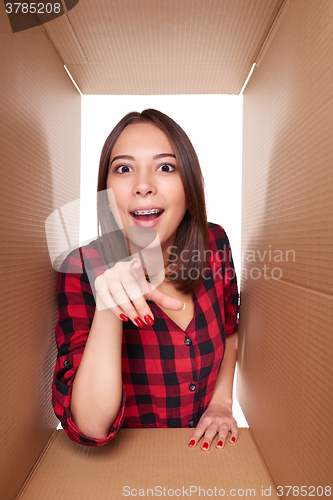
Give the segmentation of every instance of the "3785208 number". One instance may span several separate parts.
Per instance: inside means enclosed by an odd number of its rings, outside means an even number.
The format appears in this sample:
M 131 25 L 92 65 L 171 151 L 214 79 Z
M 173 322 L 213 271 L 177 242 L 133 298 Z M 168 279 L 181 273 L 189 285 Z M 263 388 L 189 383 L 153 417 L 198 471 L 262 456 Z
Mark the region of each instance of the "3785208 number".
M 316 486 L 318 487 L 312 486 L 277 486 L 277 495 L 280 496 L 286 496 L 284 497 L 291 496 L 293 497 L 298 496 L 304 496 L 313 497 L 317 498 L 322 496 L 327 497 L 331 496 L 331 486 Z
M 49 14 L 53 13 L 57 14 L 61 13 L 61 3 L 32 3 L 6 3 L 6 14 L 15 14 L 20 12 L 23 13 L 37 13 L 45 14 L 45 13 Z

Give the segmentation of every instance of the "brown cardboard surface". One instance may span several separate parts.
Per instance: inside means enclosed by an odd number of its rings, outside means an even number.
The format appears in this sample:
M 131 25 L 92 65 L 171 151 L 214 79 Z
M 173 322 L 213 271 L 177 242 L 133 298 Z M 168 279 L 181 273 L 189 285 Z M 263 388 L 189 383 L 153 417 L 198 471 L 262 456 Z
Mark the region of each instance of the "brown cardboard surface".
M 332 141 L 333 119 L 333 42 L 332 38 L 333 12 L 331 1 L 293 0 L 289 6 L 260 63 L 253 73 L 244 94 L 244 142 L 242 224 L 243 266 L 242 270 L 238 398 L 257 444 L 276 484 L 325 486 L 332 484 L 333 452 L 332 414 L 333 410 L 332 337 L 333 285 L 332 255 L 333 233 L 333 171 L 332 167 L 333 145 Z
M 98 448 L 87 448 L 70 441 L 63 431 L 57 431 L 54 438 L 18 500 L 50 500 L 62 498 L 73 500 L 110 499 L 114 500 L 126 497 L 128 491 L 136 489 L 137 496 L 158 496 L 169 498 L 173 496 L 187 497 L 183 492 L 183 487 L 191 498 L 200 498 L 211 495 L 216 487 L 215 497 L 223 496 L 222 488 L 226 495 L 241 499 L 247 490 L 254 489 L 257 497 L 261 497 L 261 489 L 271 488 L 271 498 L 278 498 L 266 467 L 257 449 L 249 429 L 240 429 L 239 441 L 235 444 L 227 443 L 223 450 L 218 450 L 214 447 L 206 453 L 198 447 L 193 449 L 187 445 L 193 431 L 189 429 L 122 429 L 116 438 L 105 446 Z M 154 490 L 157 486 L 161 487 L 161 494 Z M 170 490 L 180 489 L 173 494 Z M 150 493 L 147 488 L 154 489 Z M 124 490 L 125 485 L 130 488 Z
M 72 25 L 67 15 L 67 14 L 47 23 L 43 27 L 48 37 L 56 48 L 57 51 L 65 65 L 74 64 L 87 64 L 88 62 L 87 58 L 82 48 Z
M 83 94 L 197 94 L 239 93 L 279 8 L 283 0 L 256 0 L 236 2 L 229 0 L 213 0 L 208 3 L 204 1 L 166 0 L 159 2 L 148 0 L 120 0 L 108 1 L 80 0 L 77 6 L 67 13 L 70 24 L 62 17 L 46 24 L 45 29 Z
M 239 353 L 239 364 L 240 376 L 238 390 L 238 396 L 256 442 L 277 485 L 286 484 L 324 486 L 332 483 L 333 443 L 332 423 L 333 399 L 333 376 L 331 367 L 333 304 L 333 297 L 289 284 L 281 280 L 269 282 L 261 278 L 242 290 L 242 321 L 241 329 L 243 336 Z
M 2 3 L 0 13 L 1 82 L 0 111 L 1 191 L 0 202 L 1 219 L 0 223 L 1 245 L 0 253 L 1 325 L 0 365 L 2 374 L 0 432 L 1 451 L 0 458 L 0 498 L 7 500 L 14 498 L 56 427 L 57 421 L 52 408 L 50 388 L 56 351 L 54 332 L 56 313 L 56 273 L 51 266 L 45 234 L 45 221 L 49 214 L 66 202 L 79 197 L 80 137 L 80 96 L 66 74 L 57 55 L 40 27 L 13 34 Z

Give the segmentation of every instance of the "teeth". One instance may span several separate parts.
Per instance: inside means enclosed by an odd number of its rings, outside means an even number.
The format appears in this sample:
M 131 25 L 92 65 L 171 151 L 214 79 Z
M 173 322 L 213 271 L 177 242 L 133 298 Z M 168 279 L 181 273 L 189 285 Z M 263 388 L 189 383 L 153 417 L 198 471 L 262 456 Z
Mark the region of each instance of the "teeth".
M 159 213 L 162 210 L 158 209 L 152 209 L 150 210 L 138 210 L 133 212 L 134 214 L 139 215 L 146 215 Z

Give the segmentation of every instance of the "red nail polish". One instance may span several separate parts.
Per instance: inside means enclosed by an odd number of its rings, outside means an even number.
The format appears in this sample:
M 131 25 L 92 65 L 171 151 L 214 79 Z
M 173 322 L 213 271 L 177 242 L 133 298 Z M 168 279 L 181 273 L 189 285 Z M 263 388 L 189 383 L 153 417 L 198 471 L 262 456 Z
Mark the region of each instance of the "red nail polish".
M 193 439 L 191 439 L 189 443 L 189 446 L 194 447 L 195 443 L 195 440 Z
M 142 327 L 144 326 L 144 323 L 140 317 L 136 317 L 134 320 L 137 325 L 137 326 Z
M 223 447 L 223 441 L 221 440 L 219 440 L 217 444 L 217 447 Z
M 126 322 L 128 321 L 128 317 L 126 315 L 122 314 L 120 314 L 120 319 L 121 319 Z
M 202 449 L 207 450 L 209 446 L 208 442 L 204 442 L 202 446 Z
M 230 440 L 230 442 L 234 443 L 236 440 L 237 439 L 233 436 Z
M 148 325 L 152 325 L 154 324 L 154 320 L 153 319 L 150 315 L 146 315 L 145 317 L 144 315 L 144 318 L 146 322 Z

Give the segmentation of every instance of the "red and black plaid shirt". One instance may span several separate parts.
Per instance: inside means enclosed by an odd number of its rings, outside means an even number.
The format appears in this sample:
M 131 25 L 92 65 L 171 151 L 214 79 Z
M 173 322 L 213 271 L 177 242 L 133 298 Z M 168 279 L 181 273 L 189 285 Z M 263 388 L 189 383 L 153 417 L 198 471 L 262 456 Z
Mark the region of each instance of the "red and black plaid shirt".
M 225 348 L 225 336 L 234 333 L 237 329 L 238 297 L 237 283 L 228 239 L 223 229 L 218 225 L 209 223 L 209 269 L 193 295 L 194 307 L 194 316 L 185 331 L 175 323 L 152 301 L 147 301 L 154 315 L 154 325 L 139 328 L 130 321 L 123 324 L 122 370 L 123 394 L 121 409 L 106 438 L 97 440 L 86 436 L 76 427 L 70 411 L 70 403 L 73 380 L 79 366 L 95 312 L 95 300 L 91 284 L 94 280 L 87 272 L 95 274 L 93 278 L 102 273 L 105 269 L 94 242 L 71 253 L 65 260 L 59 273 L 58 321 L 55 331 L 58 350 L 52 389 L 52 399 L 55 412 L 68 436 L 73 440 L 86 445 L 103 445 L 115 436 L 121 427 L 194 427 L 210 402 Z

